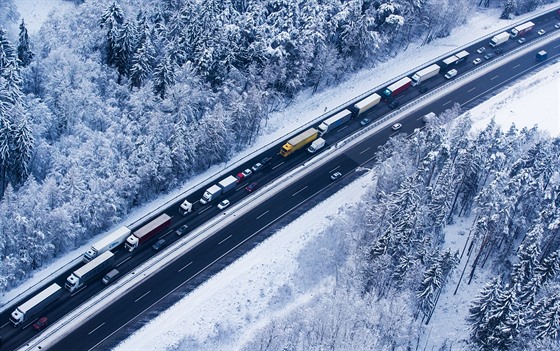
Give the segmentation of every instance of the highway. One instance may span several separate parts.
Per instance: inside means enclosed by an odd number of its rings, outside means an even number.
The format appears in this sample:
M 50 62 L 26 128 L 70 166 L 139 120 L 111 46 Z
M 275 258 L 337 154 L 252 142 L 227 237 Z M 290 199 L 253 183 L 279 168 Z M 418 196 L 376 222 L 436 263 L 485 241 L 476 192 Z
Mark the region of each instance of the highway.
M 319 169 L 300 180 L 295 182 L 244 215 L 151 277 L 142 281 L 125 295 L 113 301 L 107 308 L 85 322 L 51 348 L 55 350 L 71 350 L 108 349 L 127 337 L 133 331 L 153 318 L 155 313 L 171 305 L 234 260 L 274 233 L 276 229 L 291 221 L 315 203 L 323 199 L 363 173 L 354 171 L 360 166 L 371 167 L 378 147 L 384 144 L 388 138 L 398 133 L 412 134 L 416 128 L 424 127 L 420 117 L 429 112 L 439 113 L 458 103 L 467 108 L 474 106 L 496 90 L 539 66 L 557 58 L 560 51 L 560 40 L 556 34 L 556 39 L 550 43 L 531 47 L 526 54 L 501 66 L 497 65 L 482 76 L 457 88 L 426 106 L 406 115 L 399 121 L 404 127 L 396 133 L 390 129 L 390 125 L 350 148 L 338 157 L 322 165 Z M 154 255 L 150 245 L 161 237 L 165 237 L 169 245 L 180 238 L 174 234 L 174 229 L 187 222 L 191 230 L 220 214 L 215 201 L 205 206 L 197 205 L 195 212 L 183 217 L 177 213 L 182 198 L 164 211 L 173 217 L 172 227 L 131 253 L 126 252 L 122 247 L 115 251 L 118 268 L 123 274 L 134 270 L 138 265 Z M 265 185 L 282 174 L 296 167 L 310 156 L 304 150 L 285 159 L 277 155 L 283 141 L 238 168 L 238 172 L 252 165 L 265 156 L 274 157 L 271 166 L 252 176 L 226 197 L 235 205 L 247 195 L 244 187 L 253 180 Z M 66 290 L 59 302 L 44 312 L 54 322 L 106 287 L 98 279 L 71 296 Z M 6 323 L 2 325 L 0 331 L 4 341 L 1 350 L 13 350 L 23 345 L 37 333 L 27 323 L 23 330 L 14 328 Z M 341 128 L 325 135 L 327 146 L 361 129 L 359 120 L 366 116 L 360 116 Z M 554 31 L 553 25 L 560 20 L 553 15 L 545 15 L 533 20 L 537 26 L 527 37 L 529 41 L 537 37 L 536 29 L 545 28 L 549 33 Z M 471 53 L 468 61 L 457 68 L 460 75 L 474 67 L 471 61 L 480 56 L 474 52 L 483 44 L 479 43 L 465 49 Z M 402 105 L 422 95 L 416 86 L 399 95 L 398 100 Z M 381 103 L 366 114 L 375 120 L 391 111 L 386 103 Z M 442 74 L 424 84 L 429 91 L 446 82 Z M 549 59 L 543 63 L 535 62 L 535 52 L 543 48 L 549 52 Z M 502 45 L 505 52 L 524 44 L 511 40 Z M 55 281 L 63 287 L 66 277 L 76 268 L 72 268 L 60 275 Z M 333 183 L 328 176 L 335 171 L 341 172 L 344 177 Z M 199 199 L 207 186 L 188 196 L 191 201 Z M 0 316 L 6 322 L 15 306 L 10 306 Z

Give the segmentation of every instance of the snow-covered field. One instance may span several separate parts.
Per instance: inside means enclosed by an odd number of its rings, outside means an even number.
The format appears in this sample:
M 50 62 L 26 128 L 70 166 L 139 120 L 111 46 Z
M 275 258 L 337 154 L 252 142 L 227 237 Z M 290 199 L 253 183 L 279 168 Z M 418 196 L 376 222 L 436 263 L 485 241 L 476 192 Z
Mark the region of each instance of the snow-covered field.
M 220 330 L 236 330 L 223 344 L 223 350 L 238 349 L 271 319 L 313 298 L 318 291 L 308 291 L 303 285 L 298 291 L 293 291 L 288 299 L 277 299 L 282 295 L 281 288 L 298 278 L 298 272 L 303 269 L 297 259 L 300 252 L 320 237 L 319 229 L 344 216 L 340 209 L 355 201 L 365 192 L 371 177 L 366 175 L 320 204 L 217 275 L 161 315 L 120 345 L 116 350 L 160 350 L 176 346 L 180 340 L 188 336 L 203 344 L 205 339 L 215 337 Z M 278 138 L 309 120 L 313 119 L 358 95 L 429 60 L 509 24 L 505 21 L 496 21 L 499 12 L 487 11 L 473 17 L 467 25 L 453 32 L 451 36 L 434 42 L 428 47 L 417 47 L 413 45 L 394 59 L 371 70 L 358 73 L 339 86 L 313 95 L 309 92 L 302 93 L 293 105 L 271 117 L 263 129 L 263 136 L 239 158 L 261 148 L 271 136 Z M 560 116 L 558 102 L 560 71 L 557 65 L 549 65 L 546 69 L 499 94 L 470 112 L 478 127 L 482 128 L 488 121 L 489 111 L 504 128 L 508 128 L 513 121 L 518 127 L 538 125 L 553 135 L 560 135 Z M 452 296 L 453 291 L 444 291 L 431 323 L 432 327 L 429 337 L 423 336 L 428 350 L 441 344 L 445 339 L 454 340 L 461 331 L 465 306 L 457 302 L 465 300 L 463 293 L 471 298 L 478 287 L 476 283 L 462 290 L 461 295 Z M 30 33 L 35 33 L 46 10 L 41 11 L 37 4 L 58 3 L 68 6 L 68 2 L 17 0 L 18 9 L 26 19 Z M 44 270 L 25 285 L 6 294 L 3 300 L 7 301 L 77 257 L 84 251 L 85 247 L 76 250 Z M 463 238 L 459 235 L 460 227 L 449 229 L 448 246 L 461 248 Z M 146 206 L 131 215 L 136 217 L 176 195 L 179 190 Z M 187 188 L 225 167 L 221 164 L 201 175 L 185 186 Z M 312 222 L 314 231 L 304 230 Z M 32 26 L 30 18 L 36 19 Z M 456 285 L 452 281 L 448 287 Z

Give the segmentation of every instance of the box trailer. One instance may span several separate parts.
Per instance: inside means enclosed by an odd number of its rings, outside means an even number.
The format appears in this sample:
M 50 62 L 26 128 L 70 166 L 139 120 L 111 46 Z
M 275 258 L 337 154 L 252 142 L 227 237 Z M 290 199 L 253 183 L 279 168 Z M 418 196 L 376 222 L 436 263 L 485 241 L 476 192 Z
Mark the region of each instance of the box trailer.
M 381 100 L 381 96 L 376 93 L 373 94 L 358 102 L 354 105 L 354 109 L 357 111 L 357 115 L 359 115 L 363 113 L 378 104 Z
M 503 32 L 493 37 L 489 43 L 489 44 L 491 47 L 495 47 L 504 43 L 508 41 L 510 37 L 510 34 L 507 32 Z
M 280 153 L 281 156 L 286 157 L 290 155 L 294 152 L 304 147 L 308 144 L 314 141 L 318 136 L 318 130 L 314 128 L 311 128 L 307 130 L 288 140 L 282 147 Z
M 67 279 L 65 286 L 70 292 L 77 290 L 87 282 L 97 276 L 103 273 L 113 264 L 114 259 L 114 255 L 111 251 L 107 251 L 91 261 L 72 273 Z
M 382 94 L 384 100 L 388 100 L 388 99 L 393 97 L 405 90 L 411 85 L 412 81 L 409 77 L 405 77 L 392 84 L 385 89 Z
M 165 213 L 164 213 L 159 216 L 145 225 L 133 232 L 126 240 L 125 247 L 128 251 L 132 252 L 136 248 L 153 237 L 164 229 L 171 225 L 171 217 Z
M 511 38 L 514 38 L 518 36 L 523 36 L 533 28 L 535 24 L 533 22 L 529 21 L 529 22 L 524 23 L 515 27 L 511 30 Z
M 38 315 L 41 312 L 49 305 L 59 298 L 62 293 L 62 288 L 58 284 L 54 283 L 15 309 L 10 316 L 10 320 L 15 327 L 27 320 Z
M 118 246 L 124 243 L 132 231 L 128 228 L 124 226 L 114 231 L 93 245 L 83 255 L 83 262 L 86 263 L 90 261 L 101 254 Z
M 463 50 L 458 53 L 454 55 L 457 57 L 457 62 L 456 60 L 455 64 L 458 65 L 466 61 L 468 58 L 470 54 L 465 50 Z
M 345 123 L 351 119 L 352 115 L 351 111 L 346 109 L 332 116 L 321 123 L 318 128 L 319 132 L 321 136 L 332 130 Z
M 436 76 L 439 72 L 440 70 L 440 66 L 436 64 L 434 64 L 421 70 L 415 73 L 412 77 L 412 86 L 416 86 L 421 83 L 432 77 Z

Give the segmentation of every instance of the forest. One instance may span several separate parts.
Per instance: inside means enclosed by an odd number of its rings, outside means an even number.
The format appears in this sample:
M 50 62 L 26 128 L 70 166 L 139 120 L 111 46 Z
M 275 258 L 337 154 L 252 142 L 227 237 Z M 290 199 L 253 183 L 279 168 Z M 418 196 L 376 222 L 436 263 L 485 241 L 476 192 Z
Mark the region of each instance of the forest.
M 468 113 L 457 117 L 460 112 L 457 107 L 431 121 L 426 129 L 409 139 L 403 134 L 395 136 L 380 150 L 378 162 L 371 171 L 372 185 L 357 205 L 343 209 L 346 216 L 325 229 L 317 243 L 301 252 L 299 262 L 309 270 L 301 273 L 303 283 L 294 281 L 281 288 L 287 296 L 304 286 L 328 285 L 306 302 L 274 317 L 244 345 L 243 350 L 426 350 L 419 336 L 429 334 L 431 318 L 444 291 L 455 294 L 470 284 L 474 275 L 486 282 L 476 296 L 467 296 L 468 312 L 464 334 L 428 349 L 444 351 L 459 350 L 559 350 L 560 314 L 560 137 L 552 138 L 535 128 L 519 130 L 513 125 L 505 132 L 493 121 L 483 130 L 475 133 Z M 175 350 L 198 350 L 219 349 L 229 330 L 216 334 L 214 345 L 207 338 L 202 345 L 193 337 L 184 340 Z M 465 246 L 458 251 L 449 250 L 447 228 L 458 222 L 467 223 L 460 235 L 468 238 Z M 321 252 L 320 266 L 303 264 L 312 257 L 317 264 L 317 252 Z M 460 284 L 450 284 L 451 275 L 461 276 Z
M 89 241 L 92 237 L 124 219 L 132 209 L 174 189 L 210 166 L 227 160 L 237 151 L 250 145 L 271 113 L 288 105 L 295 95 L 305 89 L 319 90 L 334 85 L 348 74 L 388 59 L 412 41 L 429 42 L 448 33 L 465 21 L 476 6 L 503 6 L 504 17 L 533 10 L 541 2 L 525 1 L 503 4 L 482 3 L 474 4 L 466 1 L 384 2 L 357 0 L 265 0 L 196 1 L 184 0 L 134 1 L 126 0 L 109 3 L 100 0 L 76 1 L 77 5 L 71 12 L 54 16 L 44 23 L 38 35 L 31 38 L 12 0 L 0 2 L 0 26 L 17 21 L 19 32 L 18 40 L 11 40 L 4 28 L 0 28 L 0 291 L 5 291 L 17 285 L 57 257 Z

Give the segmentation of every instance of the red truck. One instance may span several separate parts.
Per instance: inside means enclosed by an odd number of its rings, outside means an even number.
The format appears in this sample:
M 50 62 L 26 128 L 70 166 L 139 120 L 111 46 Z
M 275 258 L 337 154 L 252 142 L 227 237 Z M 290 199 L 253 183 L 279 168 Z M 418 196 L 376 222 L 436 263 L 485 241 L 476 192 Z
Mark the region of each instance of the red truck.
M 385 89 L 382 94 L 383 95 L 383 99 L 386 101 L 398 94 L 406 89 L 411 86 L 412 81 L 409 77 L 405 77 L 392 84 Z
M 133 232 L 127 239 L 125 245 L 126 249 L 131 252 L 140 245 L 147 241 L 163 230 L 171 225 L 171 217 L 164 213 L 159 216 L 145 225 Z

